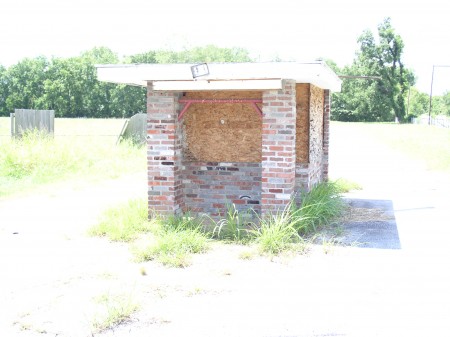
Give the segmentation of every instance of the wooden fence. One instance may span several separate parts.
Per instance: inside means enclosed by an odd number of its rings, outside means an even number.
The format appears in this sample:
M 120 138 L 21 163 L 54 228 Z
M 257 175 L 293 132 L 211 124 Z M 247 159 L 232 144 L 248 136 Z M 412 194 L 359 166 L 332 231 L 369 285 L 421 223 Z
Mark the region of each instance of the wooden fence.
M 147 117 L 147 113 L 139 113 L 134 115 L 128 120 L 126 120 L 123 126 L 122 131 L 119 136 L 117 142 L 118 144 L 122 139 L 127 139 L 131 140 L 134 144 L 145 144 L 146 140 Z
M 437 116 L 429 118 L 428 116 L 421 116 L 417 118 L 413 118 L 411 122 L 414 124 L 427 124 L 446 128 L 450 128 L 450 117 L 444 116 Z
M 21 137 L 24 132 L 31 130 L 36 130 L 54 135 L 54 117 L 55 115 L 54 110 L 35 110 L 19 109 L 15 109 L 15 113 L 11 113 L 11 135 L 14 137 Z

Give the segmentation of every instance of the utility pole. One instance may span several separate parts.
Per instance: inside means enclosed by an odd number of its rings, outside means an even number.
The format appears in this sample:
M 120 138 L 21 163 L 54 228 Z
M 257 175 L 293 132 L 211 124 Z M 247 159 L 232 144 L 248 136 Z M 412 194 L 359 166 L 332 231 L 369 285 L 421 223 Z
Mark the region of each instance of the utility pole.
M 450 65 L 433 65 L 432 73 L 431 84 L 430 92 L 429 107 L 429 119 L 428 124 L 431 125 L 431 121 L 432 103 L 432 99 L 433 87 L 434 75 L 434 71 L 436 67 L 450 67 Z

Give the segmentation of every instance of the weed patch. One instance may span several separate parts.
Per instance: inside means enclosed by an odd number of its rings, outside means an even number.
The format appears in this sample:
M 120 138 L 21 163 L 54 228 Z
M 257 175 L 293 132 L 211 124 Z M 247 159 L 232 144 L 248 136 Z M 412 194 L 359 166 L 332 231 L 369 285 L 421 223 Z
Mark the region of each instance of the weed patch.
M 87 137 L 55 139 L 44 133 L 34 132 L 28 132 L 20 139 L 8 139 L 2 141 L 0 155 L 0 196 L 5 196 L 20 191 L 30 190 L 39 186 L 67 179 L 76 179 L 91 180 L 109 178 L 115 178 L 124 173 L 136 172 L 141 169 L 145 169 L 145 148 L 135 146 L 129 142 L 124 142 L 117 146 Z
M 297 230 L 300 225 L 302 218 L 298 216 L 299 211 L 293 211 L 292 203 L 289 203 L 283 210 L 261 217 L 257 228 L 251 231 L 255 242 L 262 253 L 277 254 L 289 250 L 297 250 L 304 242 Z
M 123 241 L 125 242 L 133 240 L 141 233 L 149 232 L 155 224 L 151 221 L 148 221 L 147 216 L 148 218 L 147 204 L 145 200 L 137 199 L 135 200 L 131 200 L 127 203 L 122 205 L 118 205 L 105 211 L 101 220 L 97 225 L 89 229 L 89 234 L 95 236 L 105 236 L 112 241 Z
M 331 221 L 339 217 L 342 213 L 345 207 L 345 203 L 340 196 L 341 191 L 339 187 L 336 183 L 328 182 L 318 184 L 314 187 L 309 192 L 301 194 L 301 202 L 300 207 L 294 206 L 293 214 L 301 219 L 295 223 L 297 231 L 301 235 L 309 235 L 317 231 L 322 227 L 331 223 Z
M 123 293 L 119 294 L 115 294 L 105 293 L 93 299 L 98 305 L 98 311 L 92 321 L 92 325 L 94 332 L 100 332 L 112 328 L 125 322 L 129 319 L 131 315 L 139 309 L 139 304 L 133 299 L 131 295 Z
M 258 218 L 259 222 L 248 227 L 248 214 L 242 214 L 233 206 L 229 206 L 226 218 L 218 221 L 212 232 L 205 231 L 201 218 L 194 217 L 189 214 L 164 218 L 154 214 L 151 220 L 147 221 L 147 206 L 145 201 L 133 201 L 124 206 L 120 206 L 106 211 L 104 219 L 96 226 L 90 230 L 90 234 L 104 236 L 114 241 L 131 241 L 141 236 L 132 249 L 137 261 L 141 262 L 151 260 L 155 260 L 167 266 L 180 267 L 187 267 L 190 263 L 191 254 L 206 252 L 211 237 L 221 240 L 250 243 L 255 243 L 261 253 L 275 255 L 285 251 L 293 251 L 303 253 L 308 251 L 311 235 L 340 215 L 344 208 L 344 203 L 340 197 L 340 191 L 337 185 L 333 183 L 321 183 L 316 186 L 308 193 L 301 194 L 302 202 L 299 207 L 293 202 L 289 203 L 284 209 Z M 240 258 L 247 259 L 252 258 L 251 254 L 244 255 Z
M 218 221 L 213 231 L 213 237 L 222 240 L 236 242 L 241 242 L 248 241 L 249 237 L 248 219 L 252 216 L 248 212 L 242 213 L 237 210 L 235 204 L 230 204 L 232 205 L 227 205 L 227 210 L 226 217 Z
M 188 216 L 172 217 L 167 219 L 159 218 L 155 223 L 159 225 L 153 228 L 153 236 L 147 240 L 143 240 L 144 244 L 137 246 L 133 250 L 137 260 L 141 261 L 155 260 L 165 265 L 175 267 L 187 267 L 190 263 L 190 255 L 205 252 L 208 248 L 208 235 L 202 230 L 201 223 L 195 218 Z

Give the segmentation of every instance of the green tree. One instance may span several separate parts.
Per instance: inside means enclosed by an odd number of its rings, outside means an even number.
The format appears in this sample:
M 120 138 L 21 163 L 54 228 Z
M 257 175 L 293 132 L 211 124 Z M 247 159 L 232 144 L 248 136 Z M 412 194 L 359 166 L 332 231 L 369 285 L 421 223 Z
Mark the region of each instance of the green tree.
M 411 87 L 408 95 L 407 114 L 407 118 L 409 119 L 413 117 L 417 117 L 424 114 L 428 114 L 429 108 L 429 98 L 428 94 L 418 91 L 415 87 Z
M 443 102 L 444 106 L 444 114 L 448 116 L 450 116 L 450 91 L 446 91 L 442 97 Z
M 120 61 L 116 53 L 105 47 L 97 47 L 82 53 L 79 57 L 46 59 L 44 56 L 33 59 L 24 59 L 7 69 L 0 66 L 0 113 L 11 113 L 15 108 L 36 109 L 54 109 L 57 117 L 129 117 L 137 112 L 146 112 L 146 89 L 141 87 L 134 87 L 101 82 L 97 80 L 95 64 L 116 64 Z M 174 51 L 153 51 L 129 56 L 125 59 L 125 63 L 163 63 L 186 62 L 238 62 L 250 60 L 248 52 L 240 48 L 221 48 L 210 45 L 205 47 L 198 47 L 178 52 Z
M 33 59 L 26 58 L 7 69 L 6 79 L 8 87 L 8 95 L 6 99 L 6 108 L 9 112 L 13 112 L 16 109 L 37 109 L 41 108 L 45 105 L 42 98 L 44 93 L 44 82 L 46 78 L 46 73 L 49 63 L 47 59 L 41 56 Z
M 361 64 L 363 69 L 368 72 L 368 75 L 377 75 L 382 77 L 382 80 L 376 82 L 371 98 L 376 100 L 372 106 L 380 112 L 389 109 L 400 122 L 404 122 L 406 115 L 406 108 L 405 101 L 409 87 L 414 84 L 414 76 L 411 70 L 406 69 L 402 61 L 402 57 L 404 46 L 402 38 L 396 34 L 391 24 L 390 18 L 386 18 L 378 27 L 378 44 L 375 40 L 373 34 L 369 31 L 364 32 L 358 40 L 360 47 L 360 51 L 357 57 L 357 63 Z
M 80 58 L 54 58 L 49 67 L 47 73 L 47 78 L 44 82 L 44 92 L 43 99 L 45 108 L 55 110 L 56 117 L 76 117 L 83 116 L 86 111 L 85 97 L 88 93 L 86 91 L 85 70 Z
M 203 47 L 195 47 L 190 49 L 186 49 L 182 51 L 175 51 L 163 50 L 157 51 L 155 55 L 156 63 L 185 63 L 208 62 L 248 62 L 252 61 L 247 50 L 238 47 L 228 48 L 223 48 L 212 45 L 208 45 Z
M 132 55 L 125 58 L 124 62 L 133 64 L 136 63 L 147 63 L 151 64 L 153 63 L 157 63 L 156 55 L 156 51 L 148 51 L 148 52 Z
M 122 117 L 118 112 L 114 111 L 111 104 L 113 92 L 117 85 L 98 81 L 97 78 L 95 64 L 115 64 L 119 63 L 119 59 L 116 53 L 105 47 L 96 47 L 81 54 L 80 60 L 83 65 L 84 72 L 83 74 L 85 93 L 83 115 L 90 117 L 101 117 L 105 118 L 112 117 Z
M 347 121 L 363 121 L 378 122 L 388 120 L 392 120 L 392 116 L 390 110 L 385 108 L 379 108 L 382 104 L 376 95 L 377 79 L 367 78 L 367 71 L 363 65 L 359 63 L 355 63 L 350 66 L 345 67 L 338 72 L 343 76 L 342 87 L 340 93 L 333 93 L 332 102 L 332 114 L 331 118 L 334 120 Z
M 406 102 L 409 89 L 414 83 L 414 77 L 413 72 L 405 67 L 402 61 L 404 45 L 400 36 L 395 32 L 388 17 L 378 27 L 378 35 L 377 40 L 372 32 L 367 30 L 358 39 L 360 49 L 356 53 L 355 58 L 351 66 L 344 68 L 342 75 L 347 75 L 352 77 L 343 80 L 342 93 L 334 96 L 335 102 L 333 106 L 334 112 L 333 119 L 360 121 L 393 121 L 395 116 L 401 122 L 406 121 Z M 381 77 L 381 80 L 362 78 L 362 76 Z
M 0 65 L 0 116 L 6 116 L 7 114 L 6 100 L 8 95 L 8 88 L 7 73 L 7 69 L 4 67 Z
M 432 101 L 432 109 L 431 113 L 433 116 L 442 115 L 446 115 L 447 113 L 447 108 L 445 98 L 445 96 L 433 96 Z

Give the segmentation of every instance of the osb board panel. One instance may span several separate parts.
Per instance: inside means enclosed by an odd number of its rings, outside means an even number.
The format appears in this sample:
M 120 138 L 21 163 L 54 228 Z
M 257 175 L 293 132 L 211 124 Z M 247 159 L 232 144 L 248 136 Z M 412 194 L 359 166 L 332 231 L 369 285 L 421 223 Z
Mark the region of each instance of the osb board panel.
M 310 84 L 296 84 L 296 107 L 297 111 L 296 128 L 296 163 L 309 163 L 309 123 L 310 89 Z
M 261 126 L 262 120 L 260 114 L 256 112 L 252 105 L 247 103 L 193 103 L 185 114 L 183 122 L 184 150 L 184 160 L 218 162 L 261 162 Z M 185 94 L 184 99 L 262 99 L 262 93 L 253 91 L 226 92 L 222 91 L 208 91 L 206 92 L 189 92 Z
M 310 121 L 310 155 L 309 162 L 314 165 L 321 165 L 322 156 L 323 152 L 323 115 L 324 95 L 323 90 L 315 86 L 311 85 L 310 104 L 310 112 L 311 116 Z

